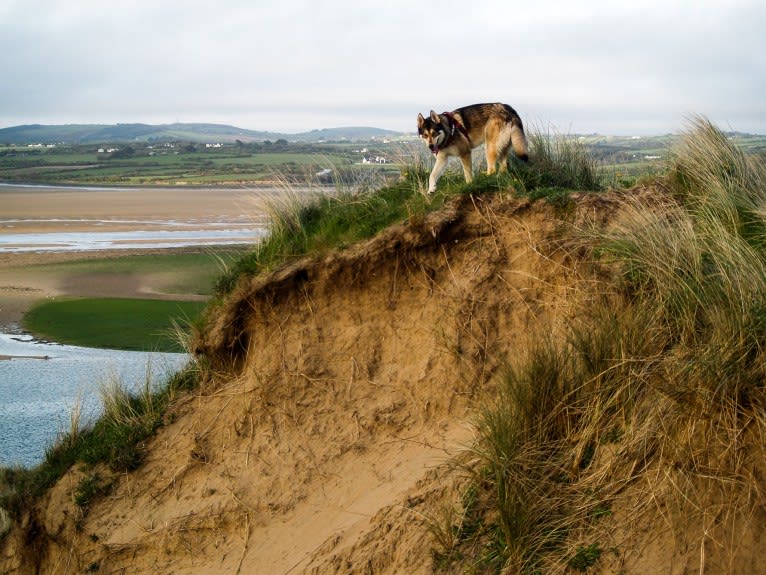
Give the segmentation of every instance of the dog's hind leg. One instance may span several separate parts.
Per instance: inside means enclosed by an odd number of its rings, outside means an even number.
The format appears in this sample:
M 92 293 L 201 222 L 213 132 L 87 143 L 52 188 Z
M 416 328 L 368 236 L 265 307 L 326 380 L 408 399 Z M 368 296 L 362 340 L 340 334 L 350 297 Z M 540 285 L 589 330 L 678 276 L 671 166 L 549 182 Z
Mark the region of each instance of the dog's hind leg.
M 463 169 L 466 183 L 472 183 L 472 157 L 470 151 L 468 153 L 460 156 L 460 159 Z
M 512 133 L 510 125 L 506 125 L 499 134 L 494 150 L 495 154 L 495 161 L 499 161 L 499 172 L 507 171 L 508 165 L 508 157 L 511 146 Z M 489 163 L 489 146 L 487 146 L 488 161 Z M 488 169 L 488 173 L 492 173 Z M 493 163 L 493 169 L 495 164 Z
M 485 151 L 487 163 L 487 174 L 490 175 L 495 173 L 498 156 L 498 151 L 495 142 L 487 140 L 486 144 Z

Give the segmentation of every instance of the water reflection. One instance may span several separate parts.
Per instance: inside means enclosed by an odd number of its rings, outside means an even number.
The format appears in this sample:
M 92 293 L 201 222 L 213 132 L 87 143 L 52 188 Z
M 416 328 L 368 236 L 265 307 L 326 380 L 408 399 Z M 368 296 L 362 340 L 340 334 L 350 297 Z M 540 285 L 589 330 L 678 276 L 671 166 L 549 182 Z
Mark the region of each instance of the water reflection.
M 82 251 L 115 249 L 158 248 L 173 248 L 190 246 L 252 244 L 267 233 L 265 228 L 254 228 L 252 224 L 239 224 L 228 223 L 218 225 L 208 224 L 205 229 L 157 229 L 144 230 L 87 232 L 7 233 L 0 234 L 0 252 Z M 165 223 L 165 225 L 183 228 L 186 224 L 177 224 Z
M 20 465 L 33 466 L 43 461 L 46 448 L 55 440 L 58 434 L 69 429 L 70 415 L 75 406 L 81 404 L 81 422 L 93 421 L 101 409 L 99 386 L 119 380 L 127 389 L 134 390 L 143 388 L 148 376 L 154 384 L 163 383 L 168 376 L 182 368 L 188 360 L 187 354 L 153 353 L 97 349 L 38 342 L 28 336 L 0 333 L 0 466 Z

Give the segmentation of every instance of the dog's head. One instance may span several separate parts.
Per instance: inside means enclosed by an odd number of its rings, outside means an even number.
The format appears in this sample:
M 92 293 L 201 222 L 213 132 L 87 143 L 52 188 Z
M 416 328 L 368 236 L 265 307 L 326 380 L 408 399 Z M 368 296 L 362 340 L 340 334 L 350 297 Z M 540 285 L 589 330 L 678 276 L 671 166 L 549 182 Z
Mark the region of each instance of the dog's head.
M 418 134 L 424 141 L 432 153 L 436 154 L 447 139 L 448 133 L 448 127 L 440 116 L 435 111 L 431 110 L 429 117 L 425 117 L 421 114 L 418 115 Z

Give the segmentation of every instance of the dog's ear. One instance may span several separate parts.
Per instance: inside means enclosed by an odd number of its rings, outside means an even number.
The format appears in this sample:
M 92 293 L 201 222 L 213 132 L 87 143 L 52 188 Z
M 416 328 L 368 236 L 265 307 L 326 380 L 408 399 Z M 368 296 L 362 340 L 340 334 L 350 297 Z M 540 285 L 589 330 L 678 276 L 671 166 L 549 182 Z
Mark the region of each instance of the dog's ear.
M 439 123 L 442 121 L 441 120 L 438 114 L 433 110 L 431 110 L 430 115 L 431 120 L 435 123 Z
M 419 112 L 417 122 L 418 128 L 420 128 L 424 125 L 425 121 L 425 119 L 421 112 L 420 114 Z

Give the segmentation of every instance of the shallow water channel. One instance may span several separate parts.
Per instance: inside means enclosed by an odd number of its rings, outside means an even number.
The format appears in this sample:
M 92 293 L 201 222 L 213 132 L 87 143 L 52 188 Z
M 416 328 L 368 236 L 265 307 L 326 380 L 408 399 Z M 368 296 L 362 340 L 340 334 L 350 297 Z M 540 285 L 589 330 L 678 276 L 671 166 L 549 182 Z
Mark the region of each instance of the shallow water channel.
M 31 336 L 0 333 L 0 466 L 22 465 L 29 468 L 43 462 L 46 449 L 54 442 L 59 434 L 70 429 L 71 414 L 79 405 L 81 425 L 93 421 L 101 412 L 100 388 L 116 381 L 129 390 L 141 390 L 148 379 L 155 385 L 163 383 L 169 375 L 176 372 L 189 361 L 187 354 L 152 353 L 86 348 L 35 341 Z

